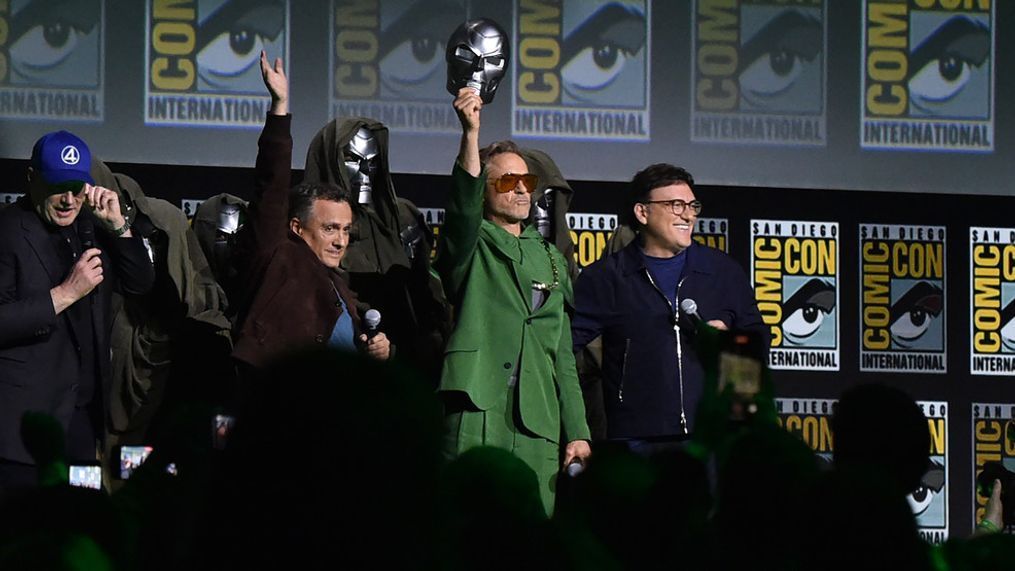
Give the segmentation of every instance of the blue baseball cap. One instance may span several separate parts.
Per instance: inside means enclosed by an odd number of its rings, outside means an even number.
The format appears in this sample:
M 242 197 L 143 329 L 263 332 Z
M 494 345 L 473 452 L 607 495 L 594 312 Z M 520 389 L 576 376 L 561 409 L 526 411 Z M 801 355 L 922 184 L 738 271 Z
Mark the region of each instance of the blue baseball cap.
M 54 185 L 66 182 L 77 181 L 95 184 L 90 172 L 91 162 L 91 155 L 88 147 L 83 140 L 70 132 L 61 130 L 44 135 L 36 142 L 32 152 L 31 165 L 42 177 L 47 184 Z

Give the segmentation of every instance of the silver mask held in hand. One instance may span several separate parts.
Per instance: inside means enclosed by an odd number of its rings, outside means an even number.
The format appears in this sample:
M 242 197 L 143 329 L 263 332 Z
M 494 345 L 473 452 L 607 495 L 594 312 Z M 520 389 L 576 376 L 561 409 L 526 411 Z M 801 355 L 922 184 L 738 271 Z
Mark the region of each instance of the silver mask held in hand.
M 379 170 L 379 145 L 372 132 L 361 126 L 344 149 L 344 162 L 352 191 L 357 192 L 357 203 L 362 204 L 372 204 L 372 191 L 375 179 Z
M 510 58 L 510 48 L 508 36 L 500 26 L 490 19 L 482 18 L 468 21 L 459 26 L 449 38 L 446 51 L 447 71 L 447 91 L 455 96 L 462 87 L 469 87 L 475 90 L 485 104 L 492 102 L 496 91 L 506 72 Z

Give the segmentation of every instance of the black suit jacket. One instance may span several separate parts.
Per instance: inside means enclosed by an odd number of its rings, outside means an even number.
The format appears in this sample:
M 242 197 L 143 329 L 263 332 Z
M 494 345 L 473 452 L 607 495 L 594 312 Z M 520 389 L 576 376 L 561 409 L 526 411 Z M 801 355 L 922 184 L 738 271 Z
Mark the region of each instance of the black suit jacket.
M 25 411 L 38 411 L 51 414 L 67 429 L 74 411 L 79 382 L 79 349 L 76 334 L 67 313 L 55 314 L 50 289 L 62 283 L 67 274 L 49 233 L 27 197 L 22 197 L 16 204 L 0 211 L 0 458 L 34 464 L 20 439 L 20 420 Z M 94 343 L 92 348 L 81 347 L 80 350 L 94 350 L 101 390 L 103 411 L 108 409 L 110 357 L 109 338 L 111 322 L 110 297 L 114 287 L 126 294 L 147 293 L 154 281 L 154 270 L 140 238 L 116 238 L 97 229 L 96 238 L 102 253 L 104 280 L 89 296 L 77 302 L 91 304 Z M 82 210 L 79 219 L 91 217 L 89 212 Z

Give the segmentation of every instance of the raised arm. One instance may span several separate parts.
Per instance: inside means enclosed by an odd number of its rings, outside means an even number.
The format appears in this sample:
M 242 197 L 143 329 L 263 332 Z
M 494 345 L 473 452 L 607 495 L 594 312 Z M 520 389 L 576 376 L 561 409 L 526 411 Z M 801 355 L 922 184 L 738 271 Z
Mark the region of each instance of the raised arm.
M 453 304 L 457 300 L 477 244 L 483 213 L 483 197 L 485 181 L 479 156 L 479 131 L 482 100 L 470 88 L 462 88 L 453 104 L 462 125 L 462 134 L 459 152 L 453 172 L 454 191 L 447 207 L 435 267 L 440 275 L 448 298 Z
M 479 153 L 480 112 L 483 104 L 479 95 L 471 88 L 461 88 L 453 104 L 462 125 L 462 133 L 458 158 L 459 165 L 473 177 L 479 177 L 482 169 Z
M 258 153 L 255 165 L 256 186 L 254 199 L 249 208 L 250 221 L 245 247 L 252 254 L 271 250 L 286 237 L 288 230 L 288 193 L 291 177 L 292 140 L 290 130 L 291 119 L 288 102 L 289 90 L 288 81 L 281 59 L 277 58 L 273 65 L 269 64 L 266 54 L 262 51 L 260 60 L 263 80 L 271 98 L 271 107 L 258 142 Z

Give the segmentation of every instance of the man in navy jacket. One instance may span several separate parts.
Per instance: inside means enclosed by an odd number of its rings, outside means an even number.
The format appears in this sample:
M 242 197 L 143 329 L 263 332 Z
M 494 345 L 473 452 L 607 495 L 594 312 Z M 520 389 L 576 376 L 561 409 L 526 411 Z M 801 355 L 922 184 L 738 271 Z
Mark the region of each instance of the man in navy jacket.
M 35 461 L 21 440 L 20 423 L 26 411 L 46 412 L 58 421 L 65 432 L 68 461 L 95 461 L 97 440 L 103 434 L 108 412 L 110 373 L 111 294 L 114 288 L 126 295 L 147 293 L 154 281 L 154 270 L 141 238 L 134 235 L 122 213 L 117 192 L 95 185 L 90 173 L 90 152 L 83 140 L 63 130 L 42 136 L 34 147 L 30 164 L 27 194 L 0 214 L 0 496 L 32 485 L 37 475 Z
M 667 164 L 655 164 L 636 174 L 630 187 L 630 222 L 638 232 L 638 238 L 619 252 L 601 260 L 584 270 L 575 284 L 575 315 L 572 321 L 573 342 L 576 352 L 601 334 L 603 345 L 603 393 L 608 438 L 641 440 L 686 438 L 693 429 L 695 410 L 703 392 L 703 367 L 693 348 L 694 322 L 679 307 L 682 300 L 694 299 L 700 317 L 715 328 L 757 331 L 767 343 L 768 336 L 744 270 L 726 254 L 694 242 L 691 235 L 702 204 L 695 198 L 693 177 L 684 169 Z

